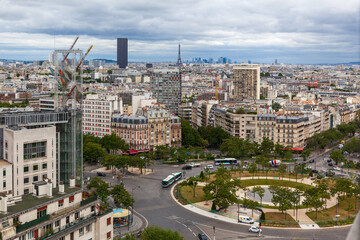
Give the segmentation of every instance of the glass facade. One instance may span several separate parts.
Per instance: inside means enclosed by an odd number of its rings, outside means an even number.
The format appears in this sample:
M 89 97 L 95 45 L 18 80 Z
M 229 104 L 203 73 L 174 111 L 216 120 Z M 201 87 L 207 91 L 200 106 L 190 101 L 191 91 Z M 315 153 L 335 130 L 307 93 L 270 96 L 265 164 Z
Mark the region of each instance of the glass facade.
M 24 160 L 29 159 L 39 158 L 42 157 L 46 157 L 46 141 L 41 141 L 43 142 L 36 142 L 24 144 Z

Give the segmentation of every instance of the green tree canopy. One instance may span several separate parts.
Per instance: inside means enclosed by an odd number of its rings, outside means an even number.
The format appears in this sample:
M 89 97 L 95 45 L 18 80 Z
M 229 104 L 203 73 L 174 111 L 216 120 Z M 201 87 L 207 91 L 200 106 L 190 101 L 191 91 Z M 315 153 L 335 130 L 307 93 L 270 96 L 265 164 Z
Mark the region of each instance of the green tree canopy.
M 123 184 L 119 184 L 115 186 L 114 186 L 112 190 L 110 192 L 115 201 L 116 201 L 120 204 L 125 208 L 132 206 L 135 201 L 129 193 L 124 187 Z
M 222 143 L 224 140 L 225 139 L 230 138 L 230 134 L 222 129 L 221 127 L 213 127 L 209 125 L 205 127 L 199 127 L 198 131 L 201 137 L 206 140 L 208 141 L 209 147 L 215 148 L 219 148 Z
M 91 189 L 94 190 L 95 193 L 103 203 L 107 204 L 107 199 L 110 194 L 109 187 L 109 185 L 98 177 L 94 177 L 87 186 L 87 189 Z
M 333 150 L 330 154 L 330 159 L 331 159 L 336 162 L 337 165 L 340 162 L 345 162 L 346 160 L 346 159 L 343 155 L 341 150 L 339 149 L 335 150 Z
M 159 227 L 155 226 L 150 226 L 146 228 L 145 228 L 140 237 L 141 240 L 171 240 L 184 240 L 184 238 L 176 231 L 174 232 L 170 230 L 169 229 L 165 230 Z
M 202 138 L 197 130 L 192 128 L 189 122 L 183 119 L 181 119 L 181 124 L 182 130 L 181 128 L 182 134 L 182 145 L 187 147 L 190 146 L 205 146 L 208 144 L 207 141 Z
M 275 186 L 271 186 L 270 185 L 269 190 L 272 194 L 272 203 L 276 206 L 277 206 L 279 210 L 283 212 L 285 211 L 285 220 L 286 218 L 286 210 L 287 210 L 292 206 L 291 201 L 291 194 L 292 194 L 290 189 L 283 187 Z
M 102 137 L 100 141 L 101 141 L 102 146 L 106 149 L 108 153 L 112 150 L 113 151 L 119 150 L 126 151 L 129 149 L 129 145 L 124 140 L 119 137 L 114 133 L 110 134 L 112 135 L 106 135 Z
M 92 142 L 88 142 L 83 148 L 83 157 L 86 162 L 97 162 L 99 158 L 101 158 L 105 156 L 105 152 L 102 147 L 99 143 Z

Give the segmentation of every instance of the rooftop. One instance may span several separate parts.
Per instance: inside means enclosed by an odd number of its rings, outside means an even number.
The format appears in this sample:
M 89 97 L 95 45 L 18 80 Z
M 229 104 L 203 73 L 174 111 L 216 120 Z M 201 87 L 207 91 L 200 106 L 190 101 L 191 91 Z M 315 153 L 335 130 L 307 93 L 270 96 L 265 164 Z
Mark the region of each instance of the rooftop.
M 50 203 L 50 202 L 57 201 L 58 198 L 63 198 L 68 195 L 76 192 L 82 189 L 77 187 L 73 188 L 69 188 L 69 187 L 65 185 L 65 193 L 60 195 L 58 187 L 57 188 L 53 188 L 53 195 L 54 196 L 50 197 L 45 196 L 40 198 L 35 196 L 32 194 L 26 194 L 22 196 L 22 201 L 18 202 L 14 205 L 8 207 L 8 212 L 5 214 L 0 214 L 0 221 L 2 221 L 12 216 L 13 215 L 20 215 L 23 211 L 27 210 L 31 210 L 32 208 L 37 207 L 37 208 Z

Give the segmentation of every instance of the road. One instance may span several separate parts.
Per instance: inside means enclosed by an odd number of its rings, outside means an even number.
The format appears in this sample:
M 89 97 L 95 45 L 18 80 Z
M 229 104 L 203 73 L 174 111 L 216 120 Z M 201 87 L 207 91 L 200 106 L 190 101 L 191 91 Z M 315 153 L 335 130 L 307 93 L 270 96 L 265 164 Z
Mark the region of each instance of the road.
M 152 166 L 154 173 L 146 176 L 126 176 L 122 178 L 125 186 L 135 199 L 134 209 L 146 217 L 150 225 L 156 225 L 166 229 L 177 231 L 186 239 L 191 240 L 197 239 L 197 234 L 203 232 L 213 239 L 213 226 L 215 226 L 216 239 L 253 239 L 258 238 L 256 233 L 249 233 L 248 230 L 250 226 L 237 224 L 232 224 L 208 218 L 189 211 L 178 205 L 170 196 L 170 188 L 161 188 L 161 180 L 171 173 L 181 171 L 181 166 L 173 166 L 157 164 Z M 345 239 L 350 227 L 331 229 L 310 230 L 284 229 L 267 228 L 263 226 L 263 234 L 266 239 L 325 239 L 329 240 L 334 239 Z M 196 168 L 186 171 L 186 177 L 199 174 L 201 170 L 200 168 Z M 108 176 L 101 178 L 115 185 L 118 181 L 108 174 Z M 94 173 L 85 172 L 85 177 L 90 176 L 94 177 Z

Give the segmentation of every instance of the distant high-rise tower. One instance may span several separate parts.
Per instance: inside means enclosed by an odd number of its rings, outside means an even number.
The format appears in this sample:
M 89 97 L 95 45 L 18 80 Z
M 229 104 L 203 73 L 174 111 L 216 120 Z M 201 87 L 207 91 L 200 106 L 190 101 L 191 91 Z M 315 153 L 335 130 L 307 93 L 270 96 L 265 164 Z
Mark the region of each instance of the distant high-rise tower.
M 179 43 L 178 55 L 178 59 L 176 64 L 177 66 L 181 66 L 182 65 L 181 54 L 180 49 L 180 45 Z
M 117 38 L 117 65 L 121 68 L 126 68 L 128 64 L 128 39 L 126 38 Z
M 279 60 L 275 59 L 275 65 L 278 65 L 278 61 Z
M 260 69 L 259 65 L 255 64 L 250 64 L 242 63 L 244 64 L 235 65 L 234 68 L 234 100 L 240 101 L 246 98 L 249 99 L 260 99 Z

